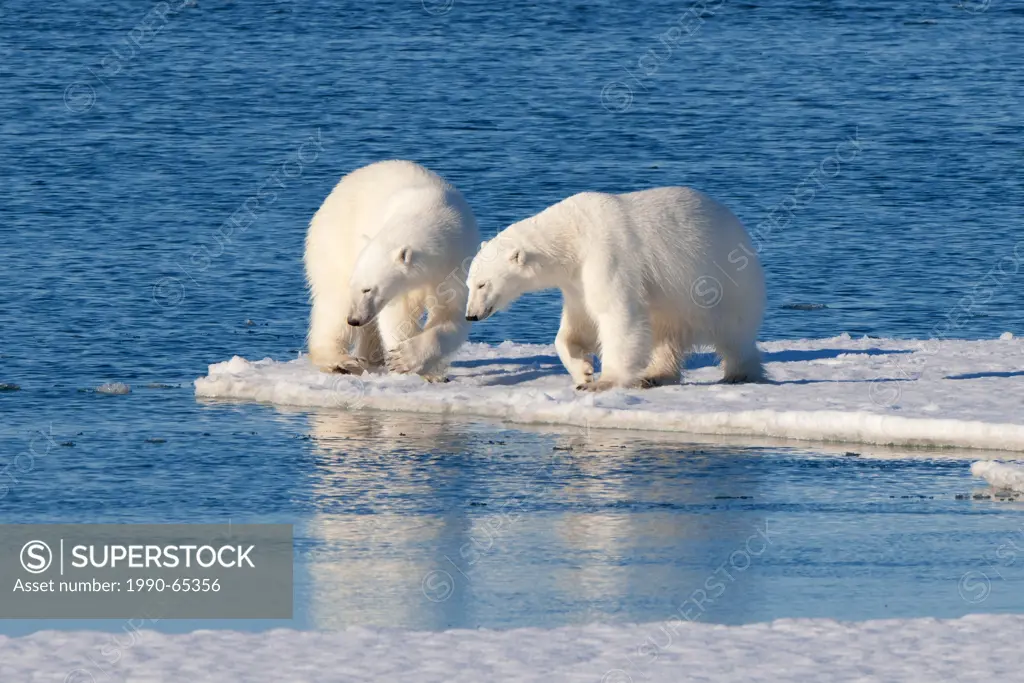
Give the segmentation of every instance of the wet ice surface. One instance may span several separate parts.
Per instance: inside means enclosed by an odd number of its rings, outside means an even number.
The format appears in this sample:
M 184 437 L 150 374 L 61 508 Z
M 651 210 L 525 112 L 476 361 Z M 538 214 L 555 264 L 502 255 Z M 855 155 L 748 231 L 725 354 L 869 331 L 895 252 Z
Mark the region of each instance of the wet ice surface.
M 1024 451 L 1024 426 L 1020 409 L 1024 402 L 1024 374 L 1020 365 L 1024 342 L 1011 336 L 981 341 L 854 338 L 847 334 L 832 338 L 761 342 L 760 346 L 770 382 L 724 386 L 714 354 L 695 354 L 689 358 L 682 383 L 645 390 L 615 390 L 595 394 L 576 391 L 552 345 L 503 343 L 498 345 L 471 344 L 462 348 L 451 363 L 447 383 L 429 383 L 417 376 L 378 373 L 355 376 L 322 373 L 304 357 L 286 361 L 233 359 L 210 366 L 207 376 L 195 380 L 197 396 L 349 410 L 377 410 L 486 416 L 517 423 L 566 424 L 590 428 L 624 428 L 704 434 L 784 437 L 823 441 Z

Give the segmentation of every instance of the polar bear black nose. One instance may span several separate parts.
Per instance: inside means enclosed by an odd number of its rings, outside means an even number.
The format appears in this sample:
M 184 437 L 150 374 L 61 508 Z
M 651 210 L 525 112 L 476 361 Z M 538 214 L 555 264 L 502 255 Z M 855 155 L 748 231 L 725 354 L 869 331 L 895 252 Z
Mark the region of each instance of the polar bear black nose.
M 475 315 L 467 315 L 466 318 L 467 321 L 477 321 L 479 320 L 479 316 Z

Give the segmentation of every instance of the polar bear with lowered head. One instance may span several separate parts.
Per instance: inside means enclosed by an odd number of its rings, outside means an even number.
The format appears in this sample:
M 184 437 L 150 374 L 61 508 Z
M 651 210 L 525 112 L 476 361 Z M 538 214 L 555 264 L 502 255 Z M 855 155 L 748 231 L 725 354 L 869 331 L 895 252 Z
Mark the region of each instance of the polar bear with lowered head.
M 560 359 L 580 389 L 599 391 L 614 387 L 646 387 L 679 383 L 682 362 L 694 346 L 713 345 L 723 361 L 726 383 L 764 381 L 764 374 L 756 340 L 766 304 L 763 272 L 744 226 L 728 208 L 702 193 L 685 187 L 666 187 L 617 195 L 592 192 L 577 194 L 511 226 L 483 245 L 469 268 L 467 319 L 481 321 L 527 292 L 558 287 L 564 296 L 561 321 L 555 344 Z M 602 372 L 599 379 L 594 378 L 593 354 L 599 354 Z
M 357 374 L 384 366 L 393 372 L 416 373 L 435 379 L 443 374 L 447 360 L 468 338 L 469 324 L 464 318 L 467 295 L 464 279 L 464 265 L 475 253 L 480 239 L 477 224 L 471 209 L 459 191 L 436 174 L 410 161 L 393 160 L 370 164 L 343 177 L 314 216 L 308 229 L 304 259 L 312 303 L 308 340 L 310 358 L 322 371 Z

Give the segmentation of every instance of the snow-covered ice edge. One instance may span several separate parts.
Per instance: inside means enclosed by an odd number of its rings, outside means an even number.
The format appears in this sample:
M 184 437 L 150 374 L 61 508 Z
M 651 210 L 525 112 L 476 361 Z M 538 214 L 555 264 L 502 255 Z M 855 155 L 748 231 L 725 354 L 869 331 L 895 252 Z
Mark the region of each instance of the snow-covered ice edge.
M 283 363 L 269 359 L 252 362 L 239 357 L 209 366 L 209 375 L 195 380 L 196 397 L 249 400 L 284 405 L 471 415 L 524 423 L 845 442 L 895 446 L 925 446 L 1024 451 L 1024 341 L 1012 338 L 986 341 L 858 339 L 845 335 L 827 339 L 766 342 L 761 345 L 772 383 L 752 385 L 718 384 L 722 373 L 709 353 L 692 358 L 681 385 L 647 390 L 619 390 L 598 394 L 577 393 L 550 345 L 466 344 L 453 363 L 448 384 L 430 384 L 418 377 L 387 375 L 342 376 L 321 373 L 303 357 Z
M 1024 493 L 1024 467 L 1017 464 L 1011 464 L 987 461 L 978 461 L 971 464 L 971 473 L 975 476 L 985 479 L 993 488 Z
M 695 680 L 723 683 L 918 682 L 1018 680 L 1024 661 L 1018 638 L 1024 630 L 1024 617 L 1013 615 L 973 615 L 951 620 L 925 618 L 844 623 L 826 619 L 788 619 L 742 626 L 720 626 L 681 621 L 636 625 L 588 625 L 547 629 L 416 631 L 355 628 L 337 632 L 308 632 L 281 629 L 257 633 L 206 630 L 174 635 L 148 631 L 121 633 L 43 631 L 19 638 L 0 638 L 0 679 L 5 681 L 136 682 L 243 683 L 384 681 L 425 683 L 497 681 L 514 682 L 674 683 Z

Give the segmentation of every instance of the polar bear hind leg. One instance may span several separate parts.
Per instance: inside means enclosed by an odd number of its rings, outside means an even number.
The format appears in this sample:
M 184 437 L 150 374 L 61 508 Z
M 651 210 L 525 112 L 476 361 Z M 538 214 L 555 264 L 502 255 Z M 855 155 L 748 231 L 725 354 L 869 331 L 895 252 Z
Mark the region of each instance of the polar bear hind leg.
M 751 340 L 742 344 L 730 343 L 716 343 L 715 347 L 718 354 L 722 359 L 724 374 L 723 383 L 740 383 L 763 382 L 767 380 L 762 363 L 760 354 L 755 342 Z
M 675 326 L 655 319 L 652 323 L 652 330 L 654 338 L 654 345 L 649 364 L 642 374 L 641 384 L 642 388 L 648 388 L 678 384 L 680 380 L 681 365 L 689 345 L 684 339 L 680 330 Z

